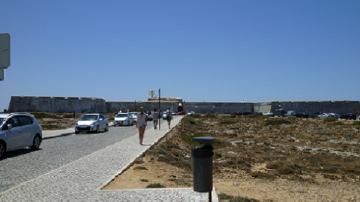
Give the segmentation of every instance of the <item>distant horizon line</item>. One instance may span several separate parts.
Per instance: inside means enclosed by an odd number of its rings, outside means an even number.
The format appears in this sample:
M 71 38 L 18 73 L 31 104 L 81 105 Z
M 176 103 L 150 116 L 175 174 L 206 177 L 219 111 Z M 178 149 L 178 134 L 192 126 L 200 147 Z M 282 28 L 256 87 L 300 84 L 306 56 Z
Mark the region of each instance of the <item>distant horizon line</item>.
M 207 101 L 203 100 L 199 101 L 200 100 L 191 101 L 187 101 L 180 97 L 177 97 L 181 99 L 186 103 L 187 102 L 198 102 L 217 103 L 263 103 L 282 102 L 360 102 L 360 100 L 353 100 L 339 99 L 319 100 L 281 100 L 261 101 L 213 101 Z M 100 97 L 74 96 L 32 96 L 26 95 L 22 96 L 18 95 L 10 96 L 12 97 L 33 97 L 42 98 L 40 97 L 47 98 L 45 97 L 52 98 L 66 98 L 64 99 L 73 98 L 77 98 L 96 99 L 102 99 L 106 101 L 107 102 L 148 102 L 148 100 L 135 100 L 137 99 L 129 100 L 108 100 Z M 163 96 L 165 97 L 163 98 L 169 98 L 167 97 Z M 9 103 L 10 105 L 10 101 L 9 99 Z

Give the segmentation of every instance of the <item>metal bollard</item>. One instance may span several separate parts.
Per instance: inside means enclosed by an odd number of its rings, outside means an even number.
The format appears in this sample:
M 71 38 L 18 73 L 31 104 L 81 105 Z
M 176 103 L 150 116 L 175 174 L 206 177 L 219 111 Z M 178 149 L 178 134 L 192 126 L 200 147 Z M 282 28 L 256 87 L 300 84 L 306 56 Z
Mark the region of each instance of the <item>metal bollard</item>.
M 193 141 L 196 142 L 202 143 L 202 145 L 193 149 L 192 152 L 192 159 L 193 181 L 193 187 L 194 191 L 199 192 L 209 192 L 209 201 L 211 201 L 211 194 L 213 186 L 212 164 L 213 156 L 213 148 L 212 143 L 215 139 L 212 137 L 208 136 L 206 137 L 197 137 L 193 138 Z

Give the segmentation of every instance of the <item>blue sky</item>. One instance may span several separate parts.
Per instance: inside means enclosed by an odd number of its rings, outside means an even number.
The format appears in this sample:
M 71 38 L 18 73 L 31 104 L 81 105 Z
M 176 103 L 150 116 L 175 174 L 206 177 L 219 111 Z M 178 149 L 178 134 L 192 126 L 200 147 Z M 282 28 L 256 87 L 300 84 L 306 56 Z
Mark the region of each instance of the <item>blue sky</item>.
M 5 73 L 5 80 L 0 82 L 0 108 L 7 108 L 11 95 L 58 96 L 78 96 L 99 97 L 109 100 L 146 100 L 149 89 L 161 88 L 164 95 L 182 97 L 188 101 L 260 101 L 283 100 L 360 100 L 360 1 L 354 0 L 286 0 L 282 1 L 254 0 L 196 1 L 192 0 L 172 1 L 146 1 L 134 0 L 130 1 L 48 0 L 21 1 L 17 0 L 1 0 L 0 33 L 10 33 L 12 38 L 12 63 Z

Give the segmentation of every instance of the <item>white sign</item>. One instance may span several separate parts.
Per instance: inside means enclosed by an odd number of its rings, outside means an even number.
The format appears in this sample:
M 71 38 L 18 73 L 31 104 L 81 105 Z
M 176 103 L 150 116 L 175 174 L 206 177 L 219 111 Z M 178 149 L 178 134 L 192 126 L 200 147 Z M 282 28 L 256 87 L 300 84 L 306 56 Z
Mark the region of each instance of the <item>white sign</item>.
M 0 69 L 2 69 L 6 68 L 10 66 L 10 35 L 7 33 L 1 33 L 0 36 Z
M 4 79 L 4 69 L 0 68 L 0 81 L 3 81 Z

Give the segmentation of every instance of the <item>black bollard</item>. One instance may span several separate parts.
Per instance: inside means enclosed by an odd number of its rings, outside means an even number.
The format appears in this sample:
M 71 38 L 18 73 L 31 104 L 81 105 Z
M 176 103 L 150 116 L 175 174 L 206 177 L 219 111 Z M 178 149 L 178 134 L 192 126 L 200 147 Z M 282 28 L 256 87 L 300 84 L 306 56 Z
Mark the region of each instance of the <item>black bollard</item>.
M 192 151 L 192 159 L 193 181 L 193 187 L 194 191 L 203 193 L 205 192 L 209 192 L 209 201 L 211 202 L 212 199 L 211 194 L 213 186 L 212 162 L 213 158 L 213 148 L 212 143 L 215 138 L 209 136 L 205 137 L 194 137 L 192 141 L 201 143 L 201 146 L 195 147 Z

